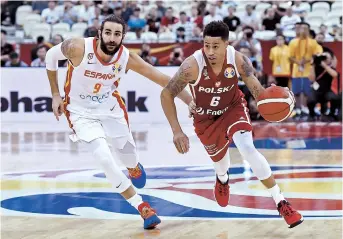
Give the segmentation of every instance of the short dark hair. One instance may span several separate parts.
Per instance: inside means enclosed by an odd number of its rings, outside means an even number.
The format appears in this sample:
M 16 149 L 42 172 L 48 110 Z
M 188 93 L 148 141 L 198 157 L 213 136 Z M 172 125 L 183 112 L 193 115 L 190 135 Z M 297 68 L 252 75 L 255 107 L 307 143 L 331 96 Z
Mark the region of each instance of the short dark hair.
M 245 29 L 250 29 L 252 32 L 253 34 L 255 32 L 254 28 L 248 25 L 247 25 L 243 27 L 242 31 L 247 30 Z
M 286 40 L 285 36 L 282 34 L 278 34 L 277 33 L 276 38 L 278 37 L 282 37 L 285 41 Z
M 1 33 L 4 33 L 2 34 L 7 35 L 7 31 L 2 29 L 1 28 Z
M 310 28 L 310 24 L 306 22 L 302 22 L 299 24 L 308 26 L 309 30 Z
M 44 37 L 42 36 L 38 36 L 36 40 L 38 45 L 39 44 L 40 44 L 44 42 Z
M 221 37 L 221 39 L 225 41 L 228 40 L 229 36 L 229 27 L 222 21 L 213 21 L 206 25 L 203 34 L 204 39 L 206 36 L 215 37 Z
M 309 34 L 313 39 L 316 37 L 316 34 L 314 30 L 312 29 L 310 29 Z
M 117 15 L 112 14 L 108 16 L 102 21 L 100 29 L 101 31 L 102 32 L 104 28 L 104 24 L 107 22 L 111 22 L 121 24 L 123 28 L 123 34 L 127 33 L 126 32 L 126 25 L 125 21 L 121 18 L 116 16 Z

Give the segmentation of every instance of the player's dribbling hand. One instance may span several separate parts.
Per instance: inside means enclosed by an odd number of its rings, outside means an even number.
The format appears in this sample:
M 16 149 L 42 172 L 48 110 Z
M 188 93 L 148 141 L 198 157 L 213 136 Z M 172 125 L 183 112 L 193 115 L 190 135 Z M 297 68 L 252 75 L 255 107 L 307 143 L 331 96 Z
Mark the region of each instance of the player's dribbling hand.
M 192 118 L 193 116 L 196 112 L 196 105 L 194 101 L 193 100 L 189 103 L 188 107 L 189 113 L 189 118 Z
M 177 149 L 179 153 L 183 154 L 188 152 L 189 150 L 189 140 L 187 136 L 182 132 L 178 132 L 180 133 L 175 133 L 173 139 L 174 144 Z
M 59 116 L 61 116 L 64 112 L 64 104 L 62 99 L 60 95 L 53 95 L 52 102 L 52 106 L 53 112 L 57 120 L 58 122 L 59 120 Z

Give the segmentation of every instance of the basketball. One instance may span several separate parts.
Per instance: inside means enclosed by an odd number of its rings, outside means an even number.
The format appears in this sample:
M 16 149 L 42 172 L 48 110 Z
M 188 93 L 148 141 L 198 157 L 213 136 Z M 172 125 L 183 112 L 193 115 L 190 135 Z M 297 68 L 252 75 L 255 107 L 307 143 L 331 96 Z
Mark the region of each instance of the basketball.
M 271 86 L 264 91 L 258 98 L 257 106 L 260 113 L 265 120 L 271 122 L 279 122 L 283 121 L 288 118 L 292 111 L 295 103 L 294 98 L 290 92 L 283 87 L 275 86 Z

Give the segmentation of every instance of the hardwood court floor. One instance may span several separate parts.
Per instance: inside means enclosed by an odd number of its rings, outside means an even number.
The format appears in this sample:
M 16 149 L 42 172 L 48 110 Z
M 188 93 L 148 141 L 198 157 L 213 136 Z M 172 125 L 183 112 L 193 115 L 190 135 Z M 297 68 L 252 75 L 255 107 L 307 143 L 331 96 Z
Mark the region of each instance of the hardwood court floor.
M 304 223 L 293 229 L 288 229 L 284 221 L 279 217 L 272 200 L 261 184 L 244 164 L 236 148 L 230 148 L 231 162 L 230 178 L 231 192 L 230 205 L 225 208 L 219 207 L 213 199 L 212 191 L 215 172 L 201 145 L 192 133 L 192 127 L 186 127 L 186 132 L 191 138 L 191 152 L 183 157 L 176 153 L 173 147 L 168 126 L 149 127 L 143 126 L 134 126 L 134 135 L 140 152 L 141 162 L 145 165 L 148 177 L 147 186 L 138 192 L 155 207 L 162 219 L 162 224 L 155 230 L 147 231 L 142 229 L 142 221 L 118 194 L 113 192 L 97 163 L 82 145 L 74 145 L 68 140 L 68 129 L 41 125 L 8 125 L 1 130 L 1 235 L 3 239 L 35 238 L 165 238 L 213 238 L 217 239 L 248 238 L 342 238 L 342 124 L 263 125 L 257 124 L 255 128 L 255 144 L 266 157 L 285 196 L 305 217 Z

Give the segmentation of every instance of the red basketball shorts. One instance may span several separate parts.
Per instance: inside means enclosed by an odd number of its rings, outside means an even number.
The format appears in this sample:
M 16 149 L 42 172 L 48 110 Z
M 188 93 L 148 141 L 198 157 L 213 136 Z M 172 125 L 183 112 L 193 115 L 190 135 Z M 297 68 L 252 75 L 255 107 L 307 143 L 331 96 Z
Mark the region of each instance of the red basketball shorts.
M 242 99 L 241 103 L 236 104 L 235 106 L 229 109 L 221 116 L 215 120 L 203 120 L 199 122 L 194 123 L 196 133 L 198 137 L 204 146 L 208 154 L 214 162 L 220 161 L 225 155 L 232 140 L 233 134 L 238 131 L 252 131 L 252 127 L 248 109 L 246 105 L 246 101 Z

